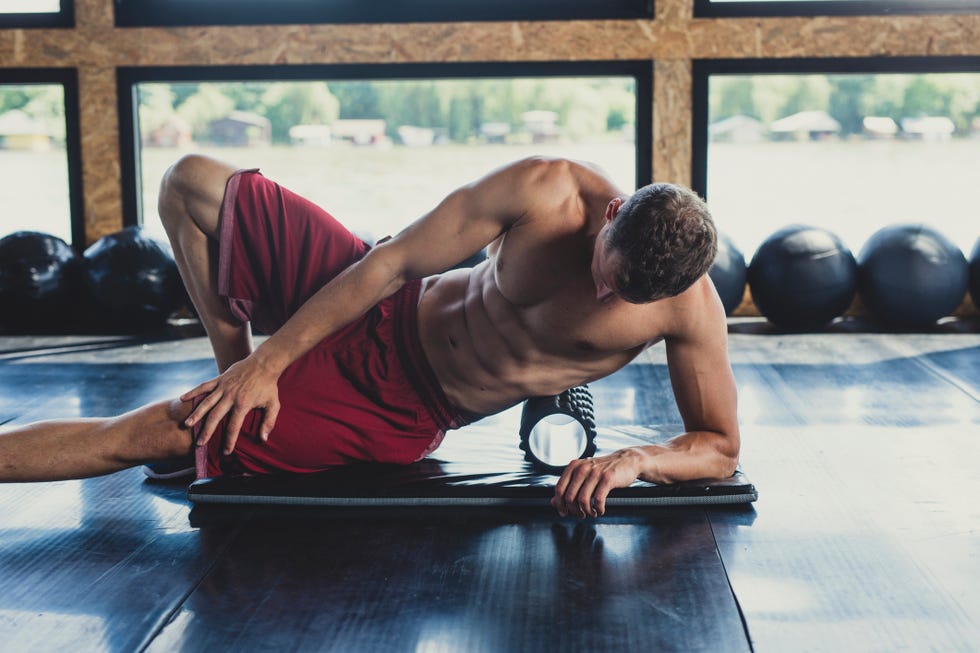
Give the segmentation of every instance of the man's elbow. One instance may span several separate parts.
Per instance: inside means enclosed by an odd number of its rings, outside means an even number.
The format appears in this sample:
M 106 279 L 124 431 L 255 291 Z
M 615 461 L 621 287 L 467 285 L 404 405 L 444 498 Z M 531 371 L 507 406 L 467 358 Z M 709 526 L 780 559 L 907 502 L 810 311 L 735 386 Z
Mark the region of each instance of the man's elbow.
M 368 252 L 363 261 L 365 270 L 374 280 L 373 283 L 383 288 L 381 295 L 386 297 L 395 292 L 411 279 L 410 272 L 405 264 L 405 260 L 397 246 L 390 246 L 386 243 L 381 243 Z
M 729 478 L 736 472 L 739 463 L 740 445 L 740 434 L 736 427 L 729 432 L 718 432 L 716 437 L 713 442 L 715 453 L 715 458 L 718 471 L 718 478 Z
M 738 429 L 731 432 L 711 431 L 713 437 L 706 443 L 710 448 L 710 455 L 713 469 L 712 478 L 730 478 L 738 468 L 738 457 L 740 445 Z
M 733 456 L 722 456 L 719 466 L 720 473 L 718 477 L 724 479 L 729 478 L 735 474 L 737 470 L 739 461 L 737 455 Z

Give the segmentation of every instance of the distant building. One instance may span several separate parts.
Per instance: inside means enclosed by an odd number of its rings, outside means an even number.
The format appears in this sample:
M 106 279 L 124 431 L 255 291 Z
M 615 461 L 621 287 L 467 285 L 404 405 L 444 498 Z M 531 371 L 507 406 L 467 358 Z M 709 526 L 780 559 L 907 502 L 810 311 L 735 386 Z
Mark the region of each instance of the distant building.
M 193 129 L 189 123 L 176 115 L 171 115 L 165 122 L 147 132 L 143 140 L 143 145 L 153 147 L 184 147 L 193 143 Z
M 480 125 L 480 135 L 487 143 L 494 144 L 502 144 L 506 142 L 507 138 L 511 131 L 511 124 L 503 122 L 488 122 Z
M 271 143 L 271 122 L 266 118 L 257 114 L 239 111 L 234 111 L 227 116 L 213 121 L 209 125 L 209 134 L 211 142 L 218 145 L 231 146 L 245 146 L 266 145 Z
M 12 110 L 0 115 L 0 149 L 36 151 L 48 151 L 51 147 L 53 134 L 40 121 L 19 110 Z
M 396 130 L 399 138 L 404 145 L 411 147 L 424 147 L 433 145 L 436 133 L 434 129 L 407 125 L 401 125 Z
M 822 140 L 837 135 L 841 129 L 840 123 L 823 110 L 810 110 L 801 112 L 785 117 L 770 124 L 769 130 L 773 140 Z
M 891 117 L 868 116 L 863 118 L 862 123 L 862 132 L 866 138 L 877 140 L 882 140 L 893 139 L 898 132 L 898 125 Z
M 746 115 L 736 115 L 713 123 L 709 127 L 709 141 L 714 142 L 743 143 L 754 143 L 764 140 L 767 130 L 761 121 Z
M 540 110 L 535 110 L 522 113 L 522 120 L 524 125 L 524 129 L 531 135 L 533 143 L 543 143 L 556 141 L 560 135 L 560 130 L 557 125 L 558 115 L 556 112 Z
M 949 140 L 955 131 L 955 125 L 950 118 L 938 116 L 924 116 L 926 117 L 906 118 L 901 119 L 902 136 L 907 139 L 933 141 L 942 141 Z
M 343 119 L 333 122 L 332 129 L 334 139 L 349 142 L 356 145 L 385 145 L 388 140 L 385 133 L 386 127 L 386 121 L 382 119 Z
M 317 147 L 322 147 L 329 146 L 333 137 L 333 131 L 329 125 L 302 124 L 291 127 L 288 132 L 291 144 L 298 146 Z

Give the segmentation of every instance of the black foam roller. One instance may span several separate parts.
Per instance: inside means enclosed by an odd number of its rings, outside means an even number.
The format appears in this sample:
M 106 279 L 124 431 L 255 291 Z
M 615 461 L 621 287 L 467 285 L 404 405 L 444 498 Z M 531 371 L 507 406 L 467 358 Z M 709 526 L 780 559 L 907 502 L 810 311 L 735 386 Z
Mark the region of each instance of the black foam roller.
M 593 398 L 587 384 L 571 388 L 557 395 L 533 397 L 526 400 L 523 405 L 520 427 L 520 447 L 525 453 L 525 458 L 541 470 L 552 473 L 560 473 L 565 465 L 554 465 L 540 459 L 532 449 L 530 442 L 531 434 L 539 424 L 547 418 L 554 415 L 565 415 L 573 419 L 578 423 L 585 435 L 585 444 L 579 454 L 579 458 L 586 458 L 595 454 L 596 427 Z

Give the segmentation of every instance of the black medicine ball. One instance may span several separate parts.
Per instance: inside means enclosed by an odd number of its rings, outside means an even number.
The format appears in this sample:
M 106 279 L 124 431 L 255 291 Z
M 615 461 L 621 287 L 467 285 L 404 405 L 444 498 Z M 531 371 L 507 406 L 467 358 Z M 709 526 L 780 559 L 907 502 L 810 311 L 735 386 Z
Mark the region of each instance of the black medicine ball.
M 851 303 L 856 292 L 857 266 L 853 255 L 837 236 L 824 229 L 800 225 L 792 225 L 779 230 L 767 238 L 755 253 L 748 269 L 748 281 L 754 302 L 761 313 L 777 326 L 793 329 L 817 328 L 824 325 L 843 313 Z
M 168 243 L 148 235 L 139 227 L 129 227 L 98 240 L 84 252 L 87 283 L 113 330 L 149 329 L 162 326 L 169 315 L 179 308 L 184 299 L 183 288 L 177 266 Z
M 19 332 L 51 332 L 68 330 L 77 314 L 82 286 L 82 270 L 81 261 L 74 251 L 64 240 L 48 234 L 31 231 L 19 231 L 0 239 L 0 326 L 7 330 Z
M 980 238 L 978 238 L 971 253 L 969 265 L 969 284 L 971 297 L 975 305 L 980 309 Z
M 739 305 L 743 299 L 747 275 L 745 259 L 742 253 L 728 235 L 718 233 L 718 251 L 715 259 L 709 271 L 709 275 L 723 303 L 726 315 L 730 315 Z
M 968 287 L 968 265 L 961 250 L 941 233 L 923 224 L 900 224 L 879 229 L 866 243 L 859 254 L 859 292 L 863 302 L 877 318 L 887 324 L 900 327 L 923 327 L 931 325 L 954 310 L 964 298 Z

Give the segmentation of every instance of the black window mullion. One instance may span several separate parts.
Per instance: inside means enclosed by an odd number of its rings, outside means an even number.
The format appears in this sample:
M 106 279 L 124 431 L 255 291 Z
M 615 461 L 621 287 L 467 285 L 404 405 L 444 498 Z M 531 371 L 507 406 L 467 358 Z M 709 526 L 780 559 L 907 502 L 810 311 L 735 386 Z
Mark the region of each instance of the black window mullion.
M 729 17 L 782 17 L 834 15 L 886 15 L 919 14 L 975 13 L 980 12 L 980 0 L 886 0 L 879 2 L 872 0 L 830 0 L 826 1 L 812 0 L 789 0 L 769 2 L 747 0 L 741 1 L 725 2 L 712 0 L 694 0 L 694 17 L 724 18 Z
M 115 0 L 117 25 L 122 26 L 352 23 L 446 22 L 459 21 L 546 20 L 652 18 L 654 0 L 496 0 L 482 3 L 453 0 L 378 0 L 371 2 L 358 0 L 236 0 Z

